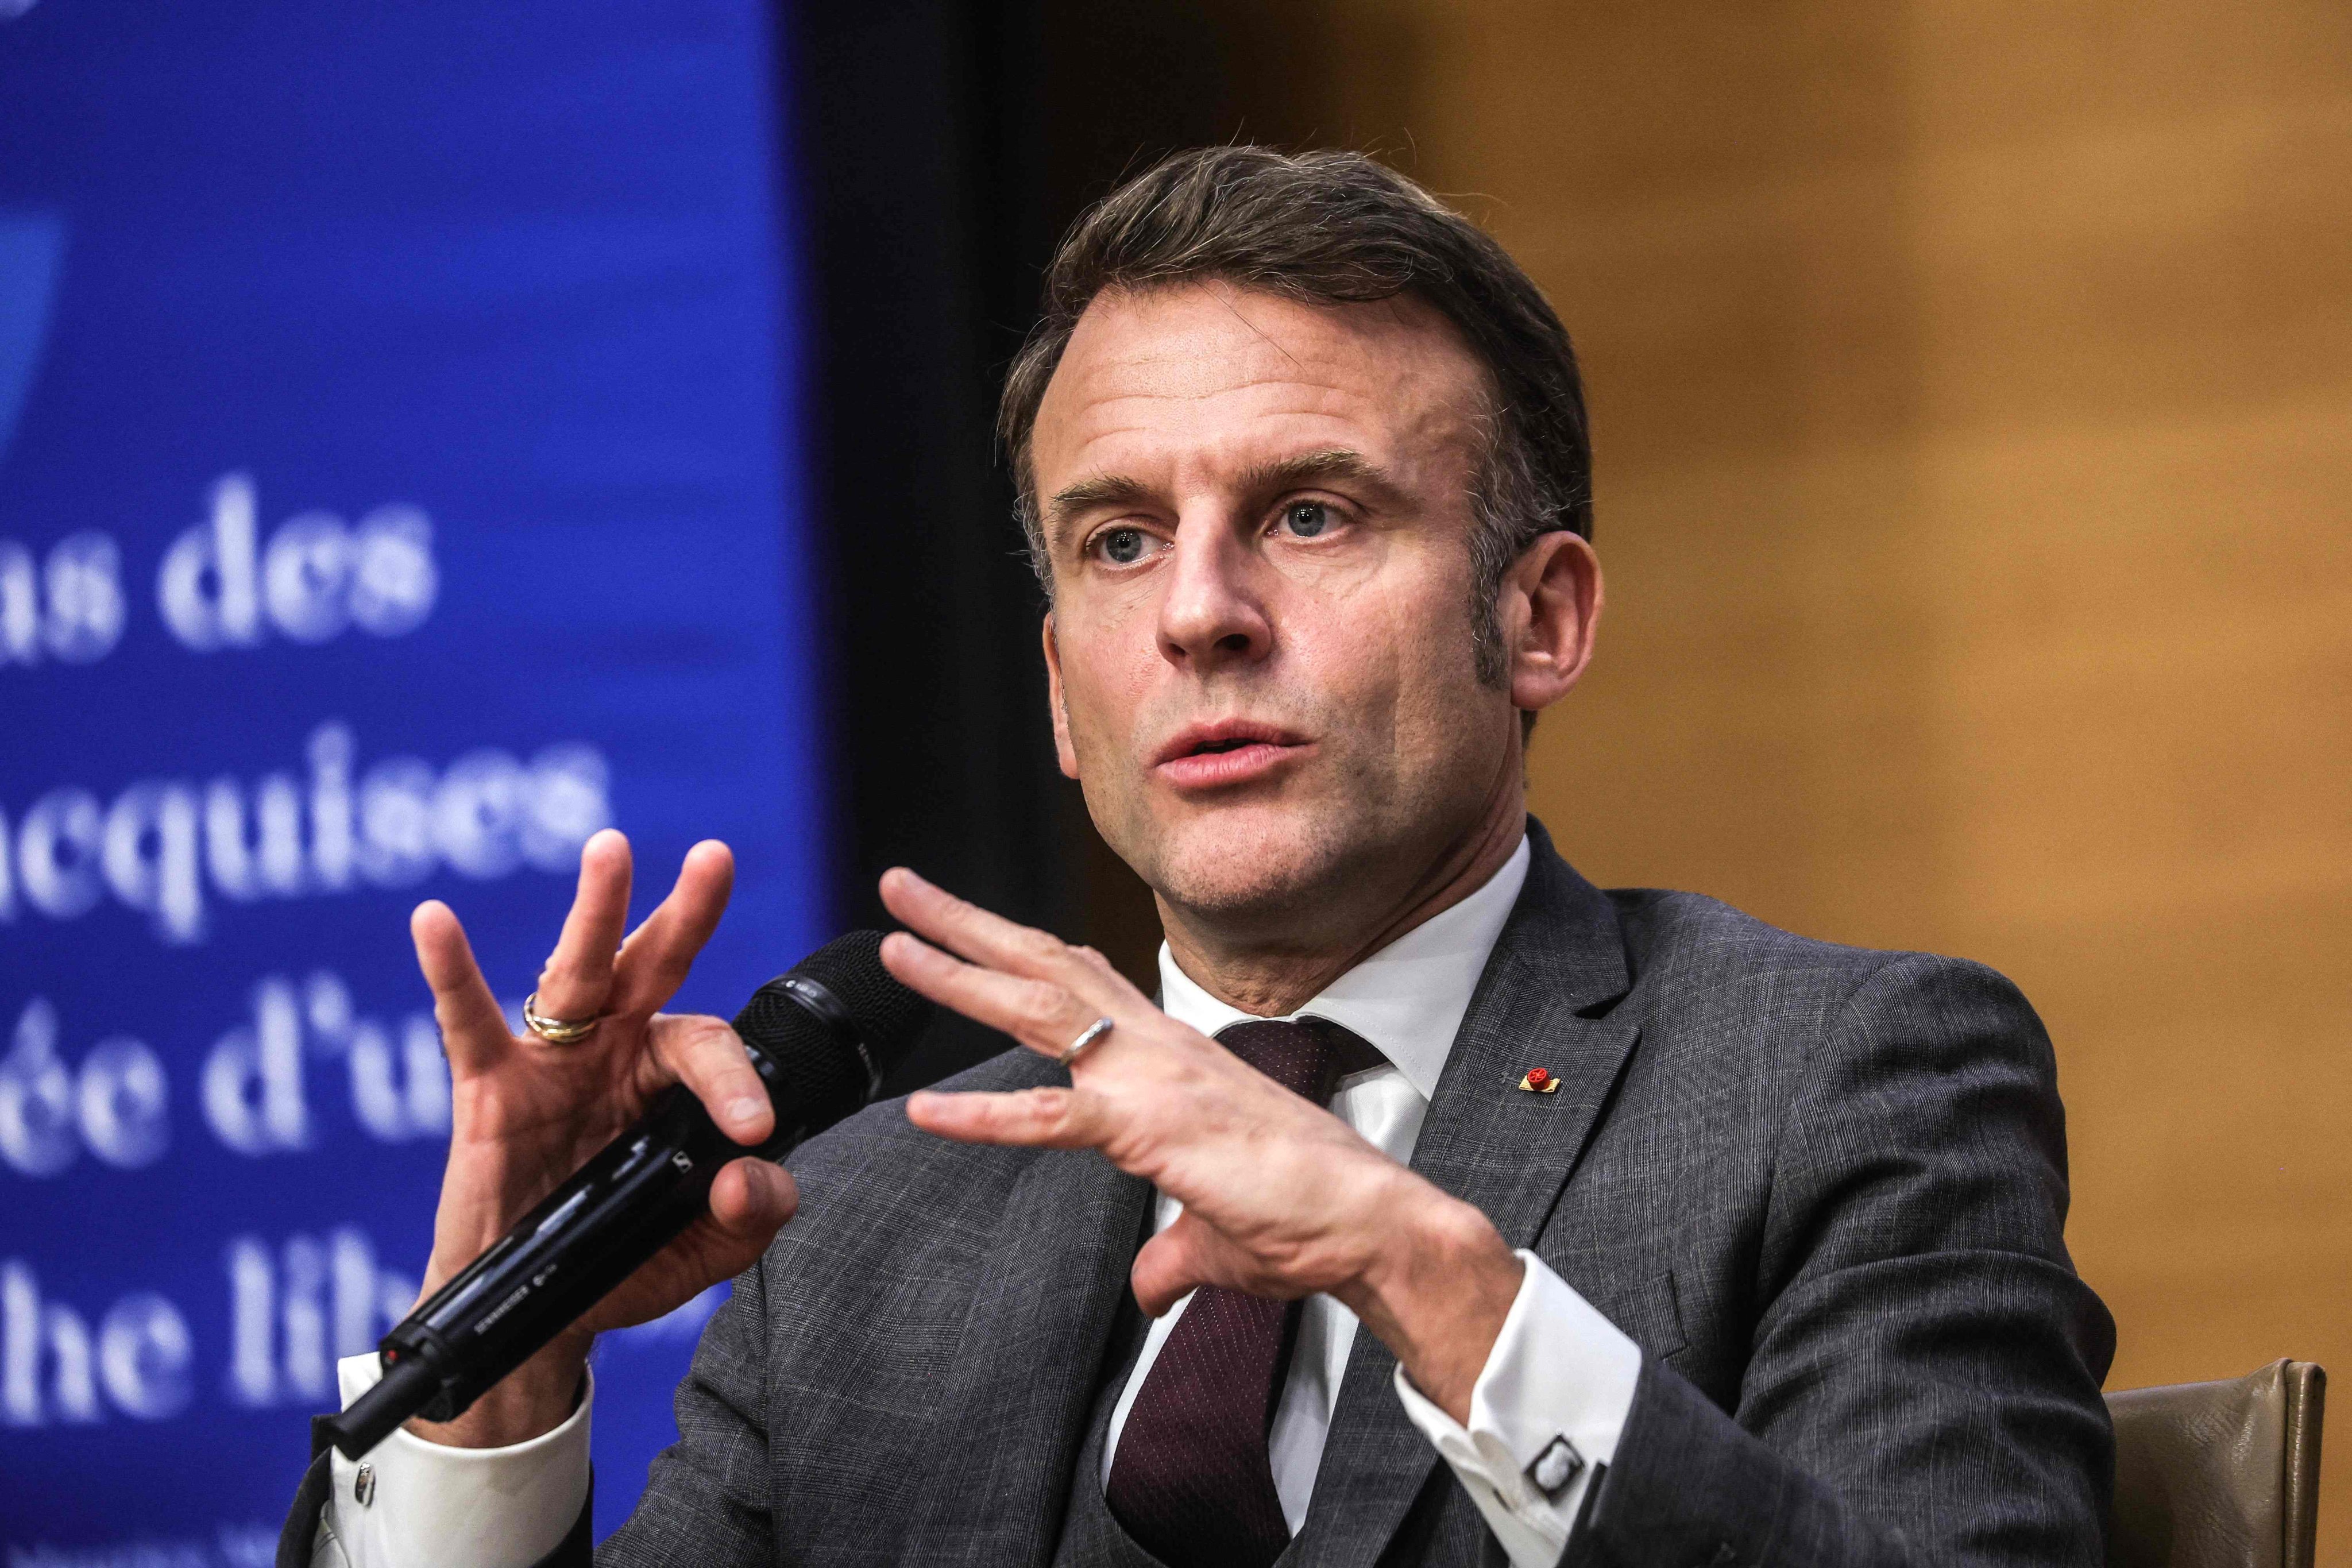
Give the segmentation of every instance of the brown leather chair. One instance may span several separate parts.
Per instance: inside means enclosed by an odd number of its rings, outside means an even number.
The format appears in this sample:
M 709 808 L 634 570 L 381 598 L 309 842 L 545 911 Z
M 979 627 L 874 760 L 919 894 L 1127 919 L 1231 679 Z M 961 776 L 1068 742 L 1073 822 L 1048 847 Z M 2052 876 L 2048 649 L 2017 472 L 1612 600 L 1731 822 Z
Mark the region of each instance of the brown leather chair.
M 2313 1568 L 2326 1373 L 2317 1364 L 2282 1360 L 2237 1380 L 2135 1389 L 2106 1395 L 2116 1429 L 2117 1467 L 2114 1527 L 2107 1559 L 2109 1568 Z

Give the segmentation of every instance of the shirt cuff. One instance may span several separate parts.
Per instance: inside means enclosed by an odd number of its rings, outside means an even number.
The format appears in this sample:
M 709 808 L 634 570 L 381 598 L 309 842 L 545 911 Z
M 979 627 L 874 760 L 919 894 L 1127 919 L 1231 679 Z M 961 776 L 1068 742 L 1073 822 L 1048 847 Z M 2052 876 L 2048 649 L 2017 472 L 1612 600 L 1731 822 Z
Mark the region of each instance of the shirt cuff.
M 1611 1462 L 1632 1408 L 1642 1363 L 1641 1349 L 1530 1252 L 1520 1249 L 1524 1279 L 1474 1388 L 1466 1428 L 1415 1389 L 1399 1364 L 1393 1383 L 1407 1415 L 1447 1462 L 1517 1568 L 1552 1568 L 1565 1549 L 1595 1471 Z
M 331 1489 L 323 1521 L 351 1568 L 415 1568 L 460 1563 L 475 1568 L 530 1568 L 560 1546 L 576 1522 L 589 1495 L 592 1373 L 579 1405 L 562 1424 L 541 1436 L 502 1448 L 464 1448 L 432 1443 L 397 1429 L 361 1462 L 331 1454 Z M 369 1352 L 337 1363 L 344 1408 L 382 1378 L 379 1356 Z

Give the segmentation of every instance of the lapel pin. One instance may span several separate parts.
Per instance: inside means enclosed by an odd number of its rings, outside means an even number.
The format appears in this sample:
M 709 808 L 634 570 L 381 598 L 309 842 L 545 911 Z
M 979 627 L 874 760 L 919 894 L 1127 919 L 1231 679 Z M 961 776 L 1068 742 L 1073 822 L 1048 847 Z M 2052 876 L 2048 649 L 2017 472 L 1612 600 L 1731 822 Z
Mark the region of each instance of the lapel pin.
M 1537 1067 L 1528 1070 L 1517 1085 L 1519 1089 L 1534 1093 L 1548 1094 L 1556 1092 L 1559 1087 L 1559 1080 L 1546 1068 Z

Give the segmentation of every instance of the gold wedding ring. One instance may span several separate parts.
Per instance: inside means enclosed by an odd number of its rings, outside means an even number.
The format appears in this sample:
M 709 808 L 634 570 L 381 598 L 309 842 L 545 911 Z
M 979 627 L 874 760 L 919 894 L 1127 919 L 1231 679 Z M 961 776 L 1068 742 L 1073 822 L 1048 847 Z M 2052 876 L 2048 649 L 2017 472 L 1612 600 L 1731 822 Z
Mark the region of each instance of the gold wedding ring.
M 1097 1019 L 1060 1053 L 1057 1058 L 1059 1064 L 1067 1068 L 1114 1027 L 1114 1020 L 1107 1016 Z
M 530 1032 L 548 1043 L 562 1047 L 575 1044 L 592 1035 L 605 1016 L 601 1014 L 583 1020 L 570 1021 L 546 1017 L 536 1010 L 536 994 L 534 990 L 522 1004 L 522 1018 Z

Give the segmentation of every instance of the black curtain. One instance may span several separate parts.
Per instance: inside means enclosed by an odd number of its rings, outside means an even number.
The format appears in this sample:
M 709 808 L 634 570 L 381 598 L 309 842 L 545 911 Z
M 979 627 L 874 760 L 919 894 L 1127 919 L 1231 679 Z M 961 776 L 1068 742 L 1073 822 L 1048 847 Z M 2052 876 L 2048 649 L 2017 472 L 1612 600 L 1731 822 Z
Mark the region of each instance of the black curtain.
M 944 3 L 940 0 L 862 0 L 856 5 L 794 4 L 778 10 L 781 87 L 799 203 L 793 242 L 810 252 L 816 499 L 830 545 L 826 682 L 839 788 L 833 834 L 844 874 L 836 902 L 844 925 L 887 923 L 874 885 L 886 867 L 903 863 L 991 909 L 1100 947 L 1132 975 L 1148 976 L 1158 929 L 1147 893 L 1094 837 L 1076 790 L 1055 768 L 1038 644 L 1043 599 L 1021 554 L 1009 484 L 991 434 L 998 381 L 1034 316 L 1039 278 L 1055 239 L 1082 207 L 1125 172 L 1171 148 L 1225 138 L 1234 131 L 1225 31 L 1197 7 L 1173 4 Z M 1004 1047 L 1000 1036 L 950 1019 L 893 1080 L 894 1090 L 929 1082 Z

